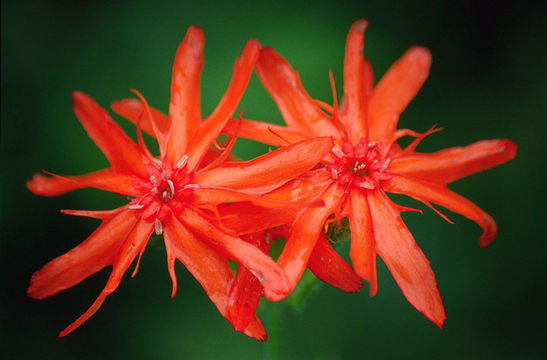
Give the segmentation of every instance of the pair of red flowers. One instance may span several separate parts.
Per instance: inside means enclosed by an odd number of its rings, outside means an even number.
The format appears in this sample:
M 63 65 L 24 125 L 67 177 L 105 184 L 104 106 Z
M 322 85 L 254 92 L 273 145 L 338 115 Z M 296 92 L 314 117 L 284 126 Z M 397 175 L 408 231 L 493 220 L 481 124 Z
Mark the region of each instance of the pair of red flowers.
M 89 135 L 106 156 L 112 167 L 82 176 L 36 176 L 26 185 L 35 194 L 53 196 L 84 187 L 93 187 L 132 197 L 128 205 L 109 211 L 64 210 L 68 214 L 99 218 L 103 222 L 83 243 L 47 264 L 33 275 L 27 292 L 31 297 L 41 299 L 74 285 L 107 266 L 113 266 L 108 282 L 96 300 L 86 312 L 59 334 L 64 336 L 79 326 L 97 311 L 107 296 L 115 290 L 134 259 L 141 256 L 152 233 L 163 234 L 174 295 L 176 291 L 175 260 L 180 260 L 200 283 L 219 310 L 238 330 L 258 339 L 266 339 L 265 329 L 254 313 L 261 295 L 272 301 L 281 300 L 291 292 L 307 266 L 320 279 L 347 292 L 359 291 L 362 278 L 369 282 L 371 296 L 377 292 L 376 254 L 383 259 L 406 297 L 423 314 L 440 326 L 446 318 L 432 269 L 399 215 L 403 211 L 414 210 L 394 204 L 385 192 L 405 194 L 433 208 L 431 201 L 474 221 L 483 228 L 480 246 L 487 246 L 496 235 L 496 225 L 491 217 L 471 202 L 447 189 L 447 183 L 513 159 L 517 146 L 509 140 L 487 140 L 430 154 L 415 152 L 417 144 L 436 129 L 422 133 L 396 128 L 400 114 L 416 94 L 428 75 L 432 57 L 427 49 L 415 47 L 407 51 L 374 86 L 372 67 L 362 53 L 366 20 L 353 24 L 347 38 L 344 68 L 344 96 L 339 108 L 333 84 L 334 106 L 311 99 L 304 89 L 297 74 L 284 59 L 271 48 L 261 48 L 257 40 L 249 40 L 236 62 L 228 89 L 213 113 L 203 120 L 200 111 L 199 87 L 204 39 L 201 29 L 192 26 L 177 51 L 172 76 L 169 116 L 149 107 L 144 98 L 121 100 L 112 104 L 114 111 L 137 124 L 139 142 L 135 144 L 98 104 L 82 93 L 73 93 L 74 111 Z M 286 127 L 232 117 L 248 83 L 253 68 L 277 104 L 286 122 Z M 334 251 L 323 232 L 330 223 L 349 218 L 352 239 L 350 254 L 353 267 Z M 230 153 L 237 135 L 280 147 L 275 151 L 246 162 L 232 161 Z M 288 240 L 276 262 L 268 254 L 274 230 Z M 159 156 L 152 155 L 143 142 L 140 128 L 156 138 L 159 146 Z M 221 132 L 233 136 L 224 149 L 215 152 L 212 148 Z M 401 148 L 396 141 L 405 135 L 416 138 L 408 147 Z M 228 259 L 239 263 L 236 275 L 230 269 Z

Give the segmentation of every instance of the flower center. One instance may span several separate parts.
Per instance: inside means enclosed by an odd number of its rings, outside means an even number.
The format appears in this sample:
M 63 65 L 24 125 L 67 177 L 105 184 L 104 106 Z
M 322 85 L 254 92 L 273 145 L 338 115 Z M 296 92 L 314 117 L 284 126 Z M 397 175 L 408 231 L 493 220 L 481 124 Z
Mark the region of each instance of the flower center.
M 162 234 L 162 222 L 169 213 L 171 209 L 179 209 L 191 200 L 193 191 L 199 188 L 199 185 L 191 183 L 193 177 L 193 173 L 188 173 L 186 167 L 187 157 L 185 156 L 179 162 L 176 167 L 173 167 L 168 160 L 162 161 L 158 159 L 154 159 L 151 165 L 147 165 L 147 171 L 149 175 L 148 181 L 141 181 L 134 183 L 134 187 L 142 194 L 131 201 L 129 205 L 130 209 L 138 210 L 142 209 L 142 217 L 148 220 L 155 220 L 156 224 L 156 233 Z
M 362 137 L 356 145 L 352 145 L 347 139 L 343 139 L 342 144 L 342 149 L 335 147 L 330 151 L 334 159 L 334 163 L 328 166 L 331 172 L 332 178 L 336 180 L 341 184 L 345 186 L 357 186 L 364 189 L 375 189 L 381 187 L 380 182 L 391 179 L 391 175 L 385 172 L 390 162 L 390 158 L 383 158 L 380 152 L 379 145 L 375 143 L 368 143 Z

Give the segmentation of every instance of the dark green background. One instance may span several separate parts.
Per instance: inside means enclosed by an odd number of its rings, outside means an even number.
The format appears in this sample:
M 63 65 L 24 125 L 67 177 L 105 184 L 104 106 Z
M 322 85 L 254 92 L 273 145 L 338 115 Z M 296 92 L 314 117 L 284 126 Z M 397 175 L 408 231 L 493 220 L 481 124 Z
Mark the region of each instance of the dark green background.
M 341 93 L 343 52 L 346 34 L 354 20 L 365 17 L 370 22 L 365 48 L 378 77 L 412 44 L 430 47 L 434 60 L 429 80 L 401 118 L 400 126 L 422 131 L 436 123 L 446 130 L 425 140 L 419 149 L 426 151 L 466 144 L 485 138 L 512 138 L 520 147 L 515 160 L 498 168 L 464 179 L 450 186 L 489 211 L 499 224 L 499 238 L 487 249 L 478 248 L 479 227 L 459 215 L 448 213 L 456 224 L 449 225 L 427 208 L 422 217 L 414 213 L 404 217 L 435 271 L 448 318 L 442 331 L 407 303 L 383 263 L 379 263 L 379 293 L 371 299 L 365 290 L 351 296 L 324 285 L 316 288 L 300 310 L 275 306 L 282 314 L 281 352 L 284 359 L 385 359 L 389 358 L 498 359 L 529 359 L 545 357 L 546 274 L 545 269 L 545 210 L 546 50 L 545 6 L 530 2 L 508 5 L 497 2 L 454 1 L 400 2 L 299 2 L 279 1 L 274 4 L 247 2 L 174 1 L 158 3 L 151 1 L 2 1 L 1 167 L 1 353 L 9 358 L 76 359 L 117 358 L 146 359 L 261 359 L 265 345 L 234 332 L 213 306 L 195 280 L 178 263 L 179 293 L 171 300 L 163 246 L 158 240 L 146 249 L 137 278 L 127 276 L 95 316 L 67 338 L 58 340 L 55 335 L 89 306 L 107 279 L 108 271 L 100 272 L 76 287 L 40 302 L 26 297 L 25 290 L 32 272 L 79 243 L 97 226 L 97 221 L 58 214 L 60 208 L 107 209 L 124 203 L 124 199 L 95 190 L 83 190 L 56 198 L 34 197 L 23 184 L 41 168 L 63 174 L 80 174 L 106 166 L 106 161 L 82 129 L 71 111 L 70 92 L 76 89 L 89 93 L 106 108 L 112 100 L 130 96 L 129 87 L 139 89 L 152 105 L 167 111 L 171 67 L 176 48 L 191 24 L 201 25 L 206 35 L 205 64 L 202 79 L 202 102 L 204 115 L 211 112 L 227 85 L 233 63 L 248 38 L 254 37 L 278 50 L 299 72 L 310 95 L 331 102 L 328 69 L 332 69 Z M 247 117 L 280 122 L 275 106 L 254 75 L 242 103 Z M 235 152 L 246 159 L 264 152 L 266 148 L 241 140 Z M 122 124 L 134 136 L 133 127 Z

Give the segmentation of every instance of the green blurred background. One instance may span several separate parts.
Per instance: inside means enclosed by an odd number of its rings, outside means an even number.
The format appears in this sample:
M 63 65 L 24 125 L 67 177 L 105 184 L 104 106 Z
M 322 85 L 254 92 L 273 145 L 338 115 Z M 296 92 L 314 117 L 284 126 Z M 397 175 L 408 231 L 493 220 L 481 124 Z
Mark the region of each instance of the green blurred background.
M 26 190 L 24 182 L 41 169 L 64 174 L 80 174 L 101 168 L 108 164 L 72 114 L 70 92 L 76 89 L 89 93 L 107 108 L 112 100 L 131 96 L 129 88 L 139 89 L 152 105 L 167 111 L 172 61 L 177 47 L 191 23 L 202 27 L 206 35 L 205 64 L 202 79 L 202 113 L 209 114 L 222 95 L 230 77 L 232 64 L 249 37 L 276 48 L 299 72 L 310 95 L 331 102 L 328 69 L 332 69 L 341 94 L 343 54 L 346 34 L 355 19 L 369 19 L 365 49 L 378 77 L 412 44 L 430 47 L 434 60 L 429 80 L 401 118 L 400 126 L 423 132 L 435 123 L 446 129 L 424 141 L 419 150 L 430 151 L 489 138 L 512 138 L 520 147 L 515 161 L 460 181 L 450 186 L 488 211 L 499 222 L 499 238 L 487 249 L 478 248 L 479 228 L 465 218 L 449 213 L 456 225 L 449 225 L 427 208 L 422 217 L 412 213 L 404 218 L 435 270 L 448 318 L 442 331 L 408 304 L 384 265 L 379 262 L 379 293 L 370 299 L 365 288 L 358 294 L 346 294 L 325 285 L 315 287 L 302 308 L 296 310 L 277 303 L 274 309 L 281 313 L 281 356 L 287 359 L 387 359 L 391 358 L 498 359 L 544 359 L 546 332 L 545 209 L 546 51 L 545 2 L 506 3 L 465 1 L 390 1 L 306 2 L 278 1 L 273 4 L 239 1 L 214 2 L 204 1 L 2 1 L 1 76 L 1 254 L 0 343 L 3 358 L 83 359 L 110 358 L 153 359 L 261 359 L 267 346 L 233 331 L 229 323 L 221 317 L 196 281 L 178 263 L 179 293 L 172 299 L 163 246 L 158 240 L 146 249 L 137 278 L 127 276 L 95 316 L 68 337 L 56 340 L 57 333 L 87 309 L 104 285 L 109 272 L 104 270 L 77 286 L 40 302 L 26 297 L 25 290 L 32 272 L 81 242 L 97 225 L 96 220 L 59 215 L 59 209 L 109 209 L 124 203 L 122 198 L 94 190 L 82 190 L 56 198 L 36 197 Z M 280 114 L 254 74 L 242 103 L 246 117 L 279 122 Z M 263 153 L 267 148 L 241 140 L 235 152 L 245 159 Z M 120 120 L 133 137 L 135 128 Z

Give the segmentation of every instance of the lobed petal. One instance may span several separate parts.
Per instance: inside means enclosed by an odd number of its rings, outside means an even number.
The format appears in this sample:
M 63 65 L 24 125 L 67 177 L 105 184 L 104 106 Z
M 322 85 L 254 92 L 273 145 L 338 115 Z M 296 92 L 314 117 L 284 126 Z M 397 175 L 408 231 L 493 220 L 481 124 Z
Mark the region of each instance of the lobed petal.
M 119 284 L 123 275 L 138 254 L 142 252 L 152 232 L 154 227 L 153 223 L 142 220 L 139 220 L 123 241 L 123 244 L 119 250 L 114 253 L 117 257 L 113 264 L 113 269 L 105 287 L 90 308 L 76 320 L 64 329 L 59 335 L 59 337 L 65 336 L 76 329 L 96 313 L 104 301 L 107 295 L 111 294 L 115 290 Z
M 150 107 L 150 110 L 152 115 L 152 119 L 146 114 L 146 110 L 143 104 L 139 100 L 130 98 L 131 99 L 124 99 L 112 102 L 111 106 L 114 112 L 135 124 L 139 123 L 139 126 L 152 137 L 156 137 L 156 134 L 154 130 L 154 126 L 158 129 L 161 134 L 167 134 L 170 123 L 169 117 L 162 112 L 154 108 Z
M 263 253 L 255 247 L 237 237 L 228 234 L 223 231 L 190 208 L 186 208 L 178 215 L 180 221 L 194 233 L 222 251 L 251 271 L 259 280 L 264 287 L 267 299 L 275 299 L 286 296 L 290 291 L 291 286 L 283 270 L 267 255 Z
M 251 39 L 246 44 L 240 57 L 235 61 L 231 80 L 225 93 L 221 100 L 213 112 L 205 121 L 201 126 L 199 130 L 192 140 L 191 145 L 188 150 L 189 160 L 188 165 L 189 169 L 196 169 L 204 155 L 210 147 L 212 143 L 218 136 L 235 111 L 246 88 L 259 53 L 260 49 L 260 44 L 257 40 Z
M 359 20 L 352 25 L 347 37 L 344 64 L 344 95 L 343 106 L 340 112 L 341 119 L 345 124 L 350 136 L 352 142 L 358 142 L 361 137 L 368 138 L 367 113 L 367 104 L 373 83 L 372 73 L 372 69 L 370 65 L 363 55 L 364 40 L 364 32 L 368 25 L 368 22 L 364 20 Z
M 134 182 L 139 180 L 139 178 L 129 174 L 115 171 L 111 169 L 104 169 L 86 175 L 78 176 L 63 176 L 55 175 L 47 177 L 41 174 L 35 174 L 31 180 L 26 183 L 28 189 L 33 193 L 37 195 L 48 196 L 58 196 L 81 188 L 92 187 L 124 195 L 133 196 L 139 195 L 139 192 L 133 187 Z
M 72 94 L 74 112 L 89 136 L 95 143 L 107 158 L 113 170 L 117 170 L 123 172 L 138 175 L 145 177 L 146 173 L 142 160 L 144 155 L 140 149 L 109 116 L 106 111 L 102 108 L 90 97 L 80 92 L 75 91 Z
M 164 236 L 167 253 L 169 269 L 173 282 L 173 296 L 176 291 L 176 279 L 174 271 L 174 260 L 179 259 L 202 286 L 208 296 L 215 305 L 221 314 L 233 323 L 228 313 L 228 298 L 229 284 L 234 280 L 226 258 L 222 256 L 216 251 L 204 242 L 199 239 L 172 214 L 164 221 Z M 259 340 L 266 340 L 266 334 L 259 319 L 253 313 L 246 325 L 235 330 L 242 331 L 248 335 Z
M 497 233 L 497 225 L 490 215 L 469 200 L 451 191 L 444 186 L 434 183 L 429 183 L 422 180 L 395 175 L 391 180 L 385 183 L 384 189 L 389 192 L 404 194 L 412 197 L 420 201 L 430 201 L 462 215 L 475 222 L 482 228 L 483 233 L 479 241 L 479 246 L 484 247 L 488 246 L 494 239 Z
M 381 191 L 368 193 L 367 198 L 371 214 L 377 251 L 387 266 L 408 301 L 418 310 L 441 328 L 446 317 L 433 272 L 428 261 L 416 243 L 412 235 L 403 222 L 398 211 Z
M 297 131 L 291 130 L 284 126 L 280 126 L 258 121 L 244 119 L 241 123 L 241 126 L 237 135 L 241 137 L 254 140 L 266 144 L 277 146 L 283 146 L 298 142 L 307 139 L 304 135 Z M 228 121 L 223 130 L 224 134 L 235 136 L 239 120 L 233 119 Z
M 179 46 L 177 50 L 173 67 L 171 86 L 171 95 L 169 109 L 170 128 L 168 133 L 167 154 L 172 163 L 176 164 L 185 153 L 190 141 L 197 131 L 201 120 L 200 99 L 200 78 L 203 65 L 203 59 L 204 37 L 202 30 L 196 26 L 191 26 L 188 30 L 183 41 Z
M 359 291 L 362 285 L 362 281 L 352 268 L 333 248 L 323 233 L 320 233 L 317 241 L 308 261 L 307 267 L 311 270 L 316 277 L 334 287 L 346 292 L 355 292 Z
M 455 147 L 439 151 L 431 154 L 419 153 L 414 153 L 400 158 L 396 158 L 390 163 L 389 172 L 421 179 L 430 182 L 445 184 L 452 182 L 475 173 L 489 169 L 515 158 L 517 146 L 514 142 L 506 139 L 501 140 L 483 140 L 464 147 Z
M 321 137 L 308 140 L 284 147 L 249 161 L 228 163 L 205 172 L 198 173 L 193 180 L 202 187 L 219 187 L 242 190 L 248 193 L 259 194 L 268 192 L 284 184 L 290 180 L 311 169 L 320 162 L 332 147 L 332 139 L 328 137 Z
M 369 141 L 385 142 L 391 138 L 395 132 L 400 115 L 417 93 L 427 78 L 431 64 L 431 55 L 428 49 L 420 47 L 413 47 L 406 52 L 401 58 L 392 65 L 381 79 L 374 89 L 370 97 L 368 105 L 368 114 L 369 136 Z
M 368 281 L 370 285 L 369 292 L 370 296 L 374 296 L 377 291 L 376 249 L 373 224 L 366 194 L 358 190 L 353 190 L 350 196 L 350 207 L 348 214 L 352 239 L 351 240 L 350 256 L 356 271 L 362 278 Z
M 329 136 L 342 137 L 342 133 L 329 117 L 322 112 L 319 107 L 306 92 L 302 84 L 298 74 L 283 57 L 270 47 L 266 47 L 261 50 L 255 69 L 259 78 L 278 106 L 283 117 L 290 129 L 297 131 L 308 137 L 315 136 Z
M 82 243 L 68 252 L 54 259 L 32 275 L 27 293 L 31 298 L 41 299 L 55 294 L 60 291 L 73 286 L 107 266 L 112 264 L 121 245 L 137 222 L 136 212 L 129 210 L 124 210 L 113 216 L 108 216 L 96 230 Z
M 228 316 L 227 317 L 232 324 L 235 330 L 240 331 L 246 328 L 255 315 L 260 299 L 264 292 L 263 288 L 258 279 L 246 268 L 240 264 L 238 267 L 234 282 L 232 284 L 229 291 Z M 264 232 L 259 232 L 243 236 L 242 239 L 259 249 L 267 255 L 272 241 L 270 233 Z
M 286 273 L 291 285 L 291 292 L 300 279 L 307 265 L 311 255 L 318 240 L 324 224 L 330 214 L 332 214 L 338 206 L 343 195 L 343 193 L 335 183 L 327 188 L 321 198 L 325 202 L 325 207 L 315 208 L 308 208 L 300 212 L 298 216 L 292 225 L 291 233 L 283 250 L 277 261 Z M 271 300 L 280 300 L 282 296 Z

